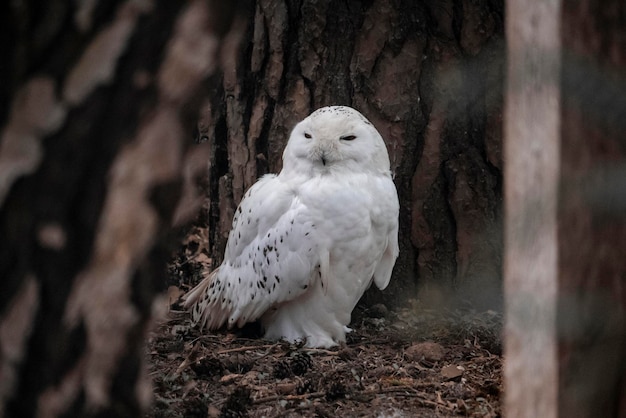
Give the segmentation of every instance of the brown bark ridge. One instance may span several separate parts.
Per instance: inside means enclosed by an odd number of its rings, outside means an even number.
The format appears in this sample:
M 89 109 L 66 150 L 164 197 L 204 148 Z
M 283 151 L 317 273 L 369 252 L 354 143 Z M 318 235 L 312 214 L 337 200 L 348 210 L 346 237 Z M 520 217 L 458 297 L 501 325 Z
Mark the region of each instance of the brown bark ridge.
M 155 297 L 164 285 L 165 262 L 170 252 L 166 243 L 173 225 L 184 223 L 203 203 L 196 184 L 204 176 L 210 149 L 207 145 L 194 146 L 192 129 L 206 80 L 220 62 L 220 39 L 228 27 L 232 9 L 216 16 L 205 1 L 176 2 L 157 0 L 97 1 L 57 1 L 3 2 L 2 7 L 0 126 L 0 385 L 0 416 L 137 416 L 150 400 L 151 390 L 144 363 L 143 339 L 155 312 Z
M 351 105 L 365 114 L 377 127 L 387 143 L 401 203 L 401 252 L 390 287 L 382 295 L 373 290 L 366 297 L 396 305 L 407 296 L 416 297 L 419 283 L 419 298 L 434 305 L 447 301 L 453 293 L 482 307 L 499 307 L 501 290 L 501 160 L 502 92 L 504 53 L 502 1 L 441 1 L 421 2 L 399 1 L 259 0 L 240 48 L 230 58 L 222 76 L 214 79 L 210 89 L 215 94 L 204 103 L 198 134 L 209 142 L 212 153 L 206 218 L 210 224 L 211 246 L 217 262 L 223 253 L 232 215 L 245 190 L 262 174 L 280 171 L 282 150 L 295 123 L 320 106 L 335 104 Z

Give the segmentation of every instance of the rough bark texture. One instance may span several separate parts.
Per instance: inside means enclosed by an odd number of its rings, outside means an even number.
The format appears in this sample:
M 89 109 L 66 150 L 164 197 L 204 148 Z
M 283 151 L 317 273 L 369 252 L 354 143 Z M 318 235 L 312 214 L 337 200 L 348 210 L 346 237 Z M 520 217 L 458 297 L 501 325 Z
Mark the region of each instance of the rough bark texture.
M 333 104 L 351 105 L 365 114 L 379 130 L 387 143 L 401 203 L 401 252 L 390 287 L 381 296 L 371 291 L 369 298 L 394 305 L 408 297 L 417 297 L 434 304 L 445 302 L 455 291 L 482 308 L 499 306 L 501 289 L 501 116 L 504 55 L 502 1 L 443 1 L 421 2 L 400 1 L 262 0 L 257 2 L 242 46 L 228 61 L 222 77 L 216 77 L 210 90 L 217 94 L 206 100 L 198 134 L 211 144 L 212 154 L 207 208 L 213 252 L 218 261 L 223 252 L 233 211 L 246 189 L 262 174 L 280 171 L 282 151 L 292 127 L 315 108 Z
M 189 219 L 202 203 L 196 183 L 209 172 L 205 220 L 210 226 L 213 255 L 221 256 L 233 213 L 244 192 L 261 174 L 280 170 L 282 150 L 293 125 L 315 108 L 330 104 L 349 104 L 361 110 L 378 127 L 387 142 L 401 201 L 401 255 L 386 299 L 391 304 L 415 295 L 418 282 L 425 300 L 440 303 L 454 290 L 484 306 L 498 305 L 500 258 L 500 141 L 503 47 L 502 4 L 498 0 L 400 1 L 261 0 L 255 3 L 151 0 L 104 1 L 2 1 L 0 23 L 0 213 L 0 416 L 58 416 L 63 415 L 136 416 L 151 396 L 142 358 L 142 339 L 153 315 L 155 295 L 166 282 L 164 276 L 169 250 L 164 244 L 172 226 Z M 199 147 L 187 141 L 198 118 Z M 245 18 L 235 19 L 234 29 L 226 33 L 237 7 Z
M 560 329 L 560 370 L 559 415 L 565 417 L 618 416 L 626 417 L 626 284 L 626 137 L 626 98 L 626 3 L 617 0 L 563 2 L 561 34 L 562 44 L 561 89 L 562 93 L 561 134 L 561 191 L 559 209 L 559 276 L 560 298 L 558 322 Z
M 165 283 L 165 263 L 170 251 L 164 244 L 174 224 L 184 222 L 203 202 L 194 184 L 205 175 L 209 146 L 193 146 L 193 127 L 204 82 L 216 65 L 221 27 L 211 20 L 207 3 L 138 0 L 73 2 L 57 0 L 45 1 L 2 2 L 1 29 L 0 162 L 0 410 L 0 416 L 137 416 L 151 399 L 151 387 L 145 371 L 143 339 L 154 313 L 154 299 Z

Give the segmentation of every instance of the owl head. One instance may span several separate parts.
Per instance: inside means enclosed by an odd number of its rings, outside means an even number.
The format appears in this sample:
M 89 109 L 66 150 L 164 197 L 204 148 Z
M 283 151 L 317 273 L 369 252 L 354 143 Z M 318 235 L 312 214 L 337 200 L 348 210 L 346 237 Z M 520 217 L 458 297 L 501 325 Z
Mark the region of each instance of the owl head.
M 352 108 L 344 106 L 321 107 L 295 126 L 283 154 L 283 170 L 304 173 L 328 173 L 346 170 L 351 171 L 389 172 L 390 168 L 389 158 L 385 144 L 381 136 L 373 125 L 360 113 Z

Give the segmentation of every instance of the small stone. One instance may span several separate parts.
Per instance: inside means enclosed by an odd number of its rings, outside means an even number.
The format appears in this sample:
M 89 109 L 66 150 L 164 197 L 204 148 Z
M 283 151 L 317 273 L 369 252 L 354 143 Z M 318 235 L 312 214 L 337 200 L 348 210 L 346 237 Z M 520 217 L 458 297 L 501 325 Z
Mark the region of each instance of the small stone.
M 220 414 L 220 410 L 216 407 L 213 405 L 209 405 L 208 408 L 208 414 L 207 414 L 209 418 L 218 418 Z
M 451 365 L 449 365 L 442 368 L 441 373 L 445 380 L 454 380 L 461 377 L 463 375 L 464 371 L 465 370 L 463 366 Z
M 293 382 L 288 382 L 290 383 L 280 383 L 276 385 L 276 392 L 282 395 L 286 395 L 293 394 L 296 390 L 297 385 Z
M 434 362 L 442 360 L 445 354 L 445 350 L 440 344 L 433 342 L 422 342 L 420 343 L 416 343 L 405 349 L 404 354 L 406 359 L 410 361 L 416 361 L 425 360 L 429 361 Z

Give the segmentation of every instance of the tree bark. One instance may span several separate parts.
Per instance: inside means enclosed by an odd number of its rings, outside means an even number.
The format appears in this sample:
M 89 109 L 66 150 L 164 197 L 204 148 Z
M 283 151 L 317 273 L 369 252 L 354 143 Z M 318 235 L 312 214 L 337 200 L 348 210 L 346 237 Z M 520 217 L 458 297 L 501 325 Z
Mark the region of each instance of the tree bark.
M 292 127 L 317 107 L 340 104 L 354 106 L 373 122 L 387 143 L 401 204 L 400 255 L 390 287 L 381 295 L 372 289 L 366 298 L 370 302 L 382 300 L 394 306 L 408 297 L 419 297 L 437 306 L 455 295 L 470 300 L 480 308 L 501 306 L 501 115 L 504 53 L 502 3 L 497 1 L 448 1 L 414 2 L 305 0 L 301 1 L 259 0 L 241 46 L 210 90 L 216 94 L 205 101 L 198 134 L 210 143 L 212 153 L 206 218 L 210 225 L 212 252 L 218 263 L 225 245 L 233 212 L 244 192 L 261 174 L 280 171 L 282 152 Z
M 193 125 L 205 82 L 218 63 L 219 39 L 228 26 L 228 16 L 217 23 L 206 2 L 140 1 L 53 1 L 3 2 L 0 20 L 2 24 L 0 123 L 0 357 L 0 416 L 138 416 L 152 396 L 144 362 L 143 340 L 156 309 L 155 297 L 164 287 L 172 225 L 182 224 L 203 203 L 195 185 L 205 174 L 208 146 L 193 147 Z
M 626 102 L 623 94 L 626 84 L 626 8 L 620 0 L 560 2 L 539 0 L 523 4 L 513 1 L 508 3 L 507 27 L 509 52 L 507 96 L 506 151 L 506 237 L 505 278 L 507 318 L 505 337 L 506 359 L 504 371 L 506 390 L 505 413 L 512 417 L 626 417 L 626 259 L 623 252 L 626 247 L 626 142 L 624 138 Z
M 501 173 L 500 140 L 503 62 L 502 3 L 494 0 L 410 2 L 404 1 L 259 0 L 255 3 L 150 0 L 102 1 L 34 0 L 1 4 L 0 137 L 0 416 L 102 415 L 136 416 L 150 399 L 150 389 L 143 362 L 143 338 L 158 305 L 154 299 L 164 285 L 172 225 L 182 225 L 204 202 L 214 257 L 222 254 L 233 212 L 246 189 L 262 174 L 280 170 L 282 149 L 294 124 L 320 105 L 345 104 L 359 108 L 377 127 L 387 142 L 401 202 L 401 253 L 389 291 L 368 297 L 394 305 L 415 294 L 435 304 L 448 299 L 453 289 L 483 307 L 499 304 Z M 210 201 L 203 202 L 196 185 L 205 181 Z M 197 119 L 199 147 L 187 140 Z
M 626 100 L 623 93 L 626 89 L 626 4 L 618 0 L 562 2 L 561 31 L 561 150 L 559 206 L 558 210 L 559 296 L 557 323 L 559 331 L 559 415 L 565 417 L 584 417 L 601 416 L 626 417 L 626 284 L 626 194 L 626 121 Z

